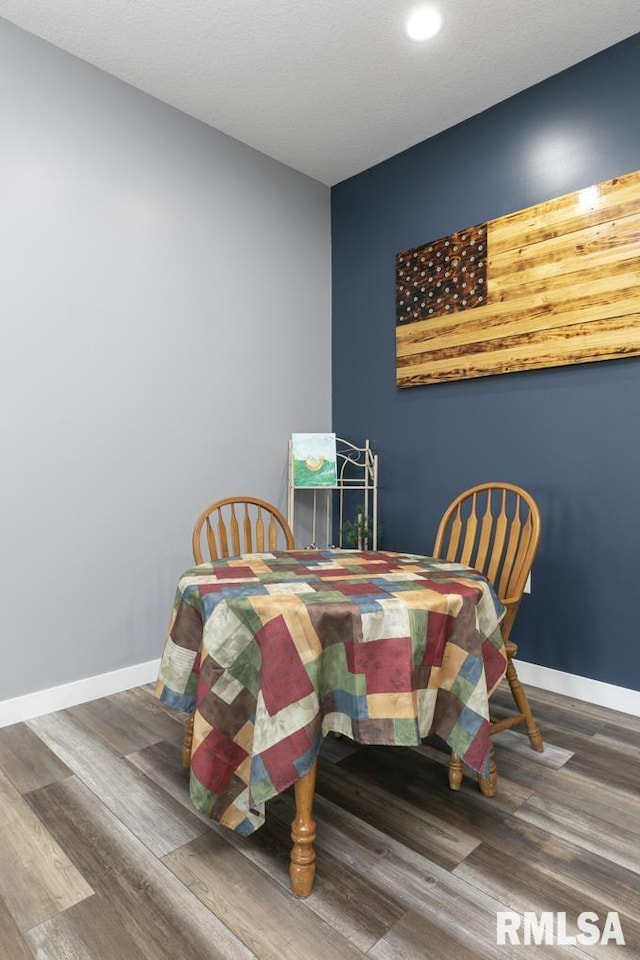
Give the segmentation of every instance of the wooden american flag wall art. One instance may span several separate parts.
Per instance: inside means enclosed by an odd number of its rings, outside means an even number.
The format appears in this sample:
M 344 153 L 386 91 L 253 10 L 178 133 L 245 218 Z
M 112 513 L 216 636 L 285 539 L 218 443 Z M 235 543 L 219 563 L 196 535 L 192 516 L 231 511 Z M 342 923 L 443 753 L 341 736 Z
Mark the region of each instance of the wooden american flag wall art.
M 397 386 L 404 387 L 640 354 L 640 170 L 476 226 L 396 255 L 396 325 Z

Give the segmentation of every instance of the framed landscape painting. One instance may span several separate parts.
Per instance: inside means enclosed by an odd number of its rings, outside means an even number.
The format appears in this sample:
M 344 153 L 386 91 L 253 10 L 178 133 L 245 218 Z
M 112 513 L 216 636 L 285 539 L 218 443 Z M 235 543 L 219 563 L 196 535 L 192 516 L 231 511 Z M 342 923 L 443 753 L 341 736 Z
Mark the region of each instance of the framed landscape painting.
M 298 488 L 329 488 L 337 486 L 336 446 L 336 433 L 293 433 L 291 438 L 293 470 L 293 487 Z

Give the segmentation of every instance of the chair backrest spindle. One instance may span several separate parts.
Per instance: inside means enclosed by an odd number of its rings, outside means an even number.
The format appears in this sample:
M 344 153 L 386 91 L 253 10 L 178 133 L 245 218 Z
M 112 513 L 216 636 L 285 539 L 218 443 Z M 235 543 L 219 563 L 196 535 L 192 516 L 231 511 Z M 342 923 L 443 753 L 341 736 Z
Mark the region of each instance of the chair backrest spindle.
M 251 518 L 249 512 L 249 506 L 245 501 L 244 508 L 244 517 L 243 524 L 244 528 L 245 552 L 249 553 L 253 553 L 252 530 Z
M 220 556 L 224 557 L 229 555 L 229 550 L 227 534 L 227 530 L 223 515 L 218 511 L 217 515 L 218 537 L 220 549 Z
M 235 511 L 235 504 L 231 504 L 231 518 L 230 522 L 231 530 L 231 545 L 232 543 L 231 551 L 234 556 L 242 552 L 240 542 L 239 527 Z
M 274 516 L 271 516 L 268 529 L 268 535 L 269 549 L 270 551 L 276 549 L 278 530 L 275 520 Z
M 264 552 L 265 548 L 264 529 L 264 523 L 262 515 L 262 510 L 259 509 L 258 514 L 258 518 L 256 524 L 256 532 L 257 548 L 258 552 Z
M 211 559 L 218 559 L 218 552 L 215 535 L 209 515 L 206 519 L 206 537 Z

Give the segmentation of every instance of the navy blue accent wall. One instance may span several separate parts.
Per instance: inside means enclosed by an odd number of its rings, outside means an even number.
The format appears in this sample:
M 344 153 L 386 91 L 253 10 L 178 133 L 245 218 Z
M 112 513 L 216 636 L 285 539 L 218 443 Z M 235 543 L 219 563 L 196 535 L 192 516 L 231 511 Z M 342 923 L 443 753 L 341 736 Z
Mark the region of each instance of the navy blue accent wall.
M 502 375 L 400 390 L 395 385 L 394 259 L 396 252 L 640 168 L 640 34 L 333 188 L 332 193 L 333 269 L 333 413 L 336 433 L 355 442 L 369 437 L 380 456 L 380 503 L 384 548 L 430 553 L 439 517 L 456 493 L 483 480 L 506 480 L 526 487 L 539 502 L 543 521 L 541 545 L 533 571 L 532 596 L 525 596 L 514 633 L 522 659 L 640 691 L 640 357 Z

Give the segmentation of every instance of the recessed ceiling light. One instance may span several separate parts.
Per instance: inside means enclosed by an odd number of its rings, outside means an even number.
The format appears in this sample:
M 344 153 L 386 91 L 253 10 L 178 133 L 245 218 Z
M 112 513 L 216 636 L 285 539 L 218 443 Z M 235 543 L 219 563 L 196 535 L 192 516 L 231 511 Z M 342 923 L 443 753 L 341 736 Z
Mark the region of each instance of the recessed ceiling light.
M 406 30 L 407 34 L 410 39 L 418 42 L 430 39 L 438 33 L 442 26 L 442 16 L 438 10 L 434 7 L 427 6 L 416 9 L 409 17 L 406 24 Z

